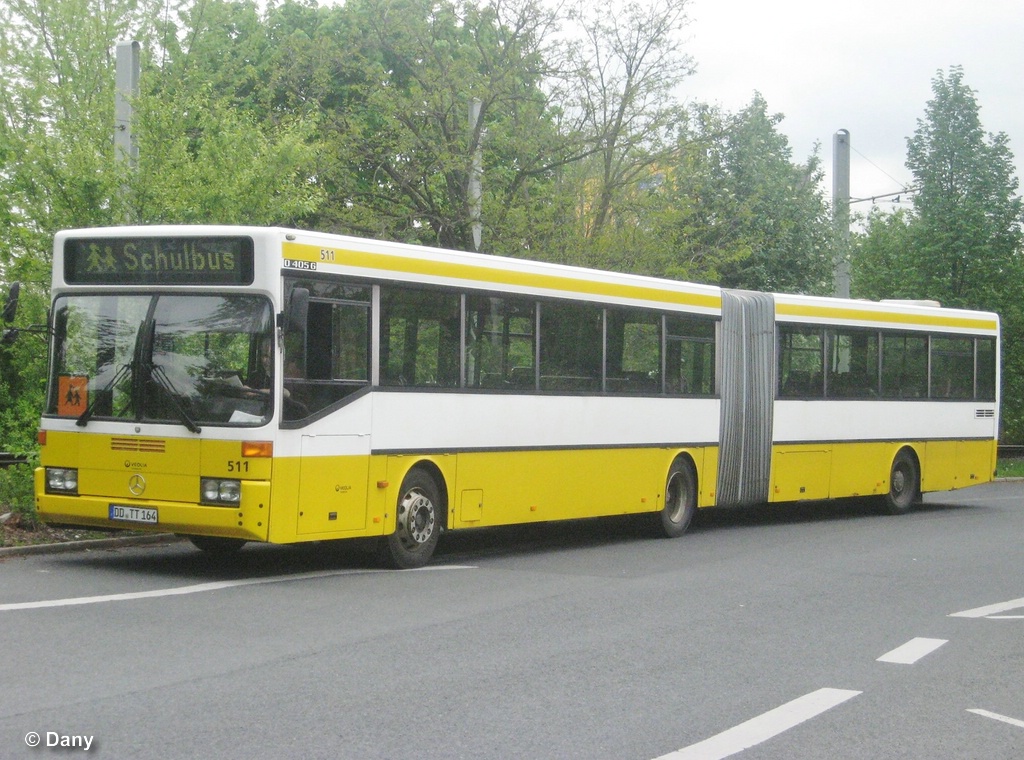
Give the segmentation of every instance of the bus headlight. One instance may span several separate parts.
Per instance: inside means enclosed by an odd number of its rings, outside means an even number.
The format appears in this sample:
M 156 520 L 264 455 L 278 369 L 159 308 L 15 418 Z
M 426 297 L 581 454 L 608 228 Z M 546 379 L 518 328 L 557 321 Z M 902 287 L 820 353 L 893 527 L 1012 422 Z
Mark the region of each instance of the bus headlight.
M 234 506 L 239 504 L 240 500 L 241 481 L 236 479 L 201 478 L 201 503 L 210 505 L 227 506 Z
M 46 481 L 46 492 L 54 494 L 77 495 L 78 491 L 78 472 L 77 468 L 62 468 L 48 467 L 45 469 Z

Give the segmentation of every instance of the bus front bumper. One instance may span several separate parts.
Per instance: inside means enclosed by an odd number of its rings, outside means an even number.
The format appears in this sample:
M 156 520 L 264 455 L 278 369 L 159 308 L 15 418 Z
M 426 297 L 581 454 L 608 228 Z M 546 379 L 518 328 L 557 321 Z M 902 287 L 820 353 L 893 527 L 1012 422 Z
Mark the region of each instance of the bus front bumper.
M 264 481 L 242 481 L 240 503 L 234 506 L 213 506 L 170 501 L 114 498 L 91 495 L 61 495 L 46 493 L 44 468 L 35 470 L 35 500 L 38 517 L 46 523 L 112 529 L 227 537 L 264 542 L 268 540 L 270 518 L 269 483 Z

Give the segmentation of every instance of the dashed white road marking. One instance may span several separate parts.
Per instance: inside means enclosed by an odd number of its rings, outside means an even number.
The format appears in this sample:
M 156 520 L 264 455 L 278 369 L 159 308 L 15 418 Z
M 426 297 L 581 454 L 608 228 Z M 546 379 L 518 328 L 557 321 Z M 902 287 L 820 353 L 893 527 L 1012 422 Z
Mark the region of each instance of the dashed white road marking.
M 0 604 L 0 612 L 22 610 L 72 606 L 153 598 L 201 593 L 229 588 L 350 575 L 359 575 L 402 572 L 416 572 L 475 569 L 473 566 L 441 565 L 406 571 L 374 570 L 360 570 L 316 571 L 304 573 L 256 578 L 211 582 L 163 589 L 107 595 Z
M 1019 727 L 1024 728 L 1024 720 L 1021 720 L 1005 716 L 982 709 L 968 709 L 967 712 L 973 713 L 985 717 L 1013 725 Z
M 662 756 L 656 760 L 717 760 L 728 757 L 765 741 L 818 715 L 862 693 L 858 691 L 824 688 L 798 698 L 703 741 Z
M 897 664 L 913 664 L 945 644 L 948 640 L 918 637 L 911 640 L 897 648 L 879 657 L 876 661 Z
M 1020 598 L 1014 600 L 980 607 L 950 614 L 949 617 L 977 618 L 996 616 L 999 613 L 1008 611 L 1024 607 L 1024 598 Z M 1023 616 L 1011 616 L 1004 618 L 996 618 L 999 619 L 1018 619 Z

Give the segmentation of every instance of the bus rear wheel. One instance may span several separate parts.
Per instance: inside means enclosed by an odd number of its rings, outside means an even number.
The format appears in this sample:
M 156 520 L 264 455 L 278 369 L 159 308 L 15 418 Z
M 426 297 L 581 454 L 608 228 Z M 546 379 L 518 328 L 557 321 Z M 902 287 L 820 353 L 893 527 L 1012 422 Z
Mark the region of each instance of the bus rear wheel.
M 883 509 L 890 514 L 903 514 L 909 512 L 920 499 L 920 475 L 916 459 L 907 449 L 899 451 L 892 464 L 889 482 L 890 486 L 889 491 L 883 498 Z
M 400 489 L 396 509 L 396 527 L 394 532 L 380 541 L 379 556 L 381 561 L 388 566 L 398 569 L 412 569 L 422 567 L 428 563 L 432 556 L 439 540 L 444 512 L 437 484 L 425 471 L 413 469 L 405 478 Z
M 658 514 L 659 535 L 669 538 L 675 538 L 686 532 L 696 512 L 696 478 L 692 468 L 686 461 L 675 461 L 670 469 L 666 480 L 664 506 Z

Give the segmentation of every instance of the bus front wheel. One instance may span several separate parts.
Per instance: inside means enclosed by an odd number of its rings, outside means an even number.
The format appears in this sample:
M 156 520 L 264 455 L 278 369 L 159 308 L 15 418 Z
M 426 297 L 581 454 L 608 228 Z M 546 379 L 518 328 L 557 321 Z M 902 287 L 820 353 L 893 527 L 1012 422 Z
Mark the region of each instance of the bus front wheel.
M 433 478 L 424 471 L 413 469 L 405 478 L 400 489 L 396 509 L 396 527 L 394 533 L 381 539 L 379 555 L 384 564 L 397 569 L 414 569 L 426 565 L 431 558 L 439 539 L 444 512 L 438 488 Z
M 910 452 L 905 449 L 899 452 L 893 462 L 890 474 L 889 485 L 889 491 L 883 498 L 883 505 L 886 512 L 890 514 L 903 514 L 910 511 L 920 498 L 920 475 L 916 459 Z
M 695 514 L 697 497 L 696 480 L 692 467 L 686 461 L 676 461 L 670 469 L 666 480 L 664 506 L 658 514 L 659 534 L 665 537 L 674 538 L 682 535 L 688 528 Z

